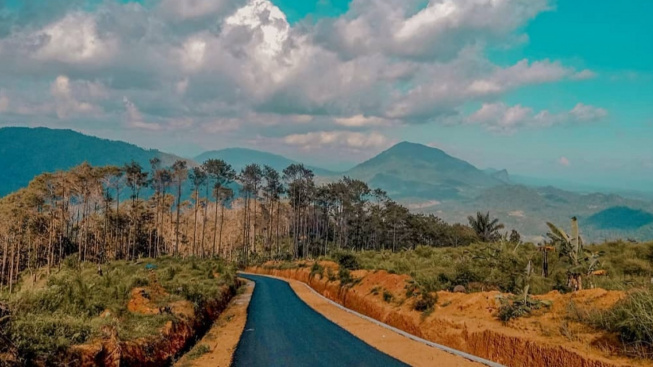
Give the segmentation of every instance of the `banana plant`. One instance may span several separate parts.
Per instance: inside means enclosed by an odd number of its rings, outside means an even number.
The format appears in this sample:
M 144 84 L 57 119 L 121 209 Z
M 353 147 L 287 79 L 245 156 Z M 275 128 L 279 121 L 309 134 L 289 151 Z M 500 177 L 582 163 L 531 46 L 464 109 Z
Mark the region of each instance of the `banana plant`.
M 600 264 L 599 259 L 602 254 L 590 252 L 584 248 L 582 239 L 579 233 L 579 227 L 577 218 L 573 217 L 571 221 L 571 235 L 568 235 L 565 231 L 551 223 L 547 222 L 550 231 L 547 235 L 559 249 L 560 257 L 567 257 L 569 265 L 567 270 L 568 282 L 568 286 L 575 291 L 582 290 L 582 276 L 591 274 Z

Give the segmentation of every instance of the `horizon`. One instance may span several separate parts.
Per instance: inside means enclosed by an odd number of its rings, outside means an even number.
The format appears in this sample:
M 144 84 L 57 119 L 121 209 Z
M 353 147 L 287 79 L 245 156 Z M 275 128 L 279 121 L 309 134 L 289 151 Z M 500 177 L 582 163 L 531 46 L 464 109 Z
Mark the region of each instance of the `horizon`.
M 194 157 L 205 151 L 235 147 L 274 153 L 321 168 L 342 172 L 404 140 L 438 148 L 481 169 L 506 169 L 512 174 L 590 186 L 650 192 L 653 185 L 653 152 L 649 142 L 653 129 L 653 73 L 653 38 L 646 14 L 653 12 L 653 3 L 634 0 L 618 3 L 534 1 L 402 1 L 329 1 L 255 0 L 231 2 L 201 0 L 188 7 L 171 0 L 51 2 L 46 6 L 12 0 L 3 3 L 0 42 L 0 127 L 13 126 L 67 128 L 92 136 L 121 141 L 186 157 Z
M 326 170 L 338 175 L 343 174 L 368 160 L 372 159 L 384 152 L 393 148 L 398 145 L 407 143 L 440 150 L 452 157 L 457 159 L 461 158 L 451 154 L 443 149 L 415 142 L 407 141 L 398 142 L 391 146 L 373 153 L 372 157 L 360 161 L 343 163 L 340 165 L 341 169 L 337 169 L 338 165 L 322 166 L 319 164 L 314 164 L 299 157 L 264 150 L 256 149 L 256 147 L 245 147 L 235 146 L 219 147 L 203 151 L 198 154 L 189 156 L 177 154 L 173 152 L 161 150 L 155 147 L 146 147 L 124 140 L 112 139 L 96 135 L 86 134 L 80 131 L 73 129 L 55 129 L 45 126 L 26 127 L 22 126 L 0 126 L 0 130 L 7 128 L 17 128 L 37 129 L 42 128 L 54 130 L 70 131 L 87 136 L 100 139 L 131 144 L 137 147 L 147 150 L 156 150 L 162 153 L 171 154 L 180 158 L 191 160 L 201 164 L 197 159 L 202 155 L 213 152 L 231 150 L 247 150 L 253 152 L 273 155 L 303 164 L 313 168 Z M 587 184 L 561 179 L 524 175 L 519 172 L 513 172 L 498 166 L 494 166 L 486 167 L 478 166 L 472 162 L 468 162 L 478 169 L 482 171 L 494 170 L 499 171 L 506 170 L 512 179 L 518 178 L 520 182 L 513 182 L 512 184 L 520 185 L 545 187 L 550 186 L 573 192 L 590 193 L 594 192 L 624 194 L 652 194 L 653 190 L 641 189 L 630 187 L 606 186 Z

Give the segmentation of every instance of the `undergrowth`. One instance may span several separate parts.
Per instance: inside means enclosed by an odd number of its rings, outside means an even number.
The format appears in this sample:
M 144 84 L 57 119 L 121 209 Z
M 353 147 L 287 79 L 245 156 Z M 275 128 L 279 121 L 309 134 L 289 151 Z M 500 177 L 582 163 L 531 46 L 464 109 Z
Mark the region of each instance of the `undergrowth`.
M 203 307 L 207 301 L 219 298 L 222 287 L 235 285 L 235 269 L 216 260 L 187 260 L 167 258 L 143 259 L 137 263 L 124 261 L 113 262 L 102 265 L 102 275 L 98 274 L 97 266 L 89 263 L 78 264 L 74 259 L 65 261 L 61 269 L 48 276 L 43 271 L 35 284 L 25 278 L 19 285 L 19 290 L 12 294 L 2 293 L 0 297 L 9 309 L 10 316 L 4 319 L 2 336 L 7 343 L 0 343 L 0 353 L 11 353 L 23 364 L 32 364 L 38 361 L 52 365 L 72 346 L 86 343 L 93 339 L 107 337 L 107 333 L 113 333 L 121 341 L 132 340 L 157 334 L 166 322 L 177 318 L 170 311 L 152 315 L 133 314 L 126 309 L 134 287 L 152 287 L 156 284 L 164 290 L 158 298 L 156 306 L 166 311 L 166 305 L 176 301 L 187 300 L 197 309 Z

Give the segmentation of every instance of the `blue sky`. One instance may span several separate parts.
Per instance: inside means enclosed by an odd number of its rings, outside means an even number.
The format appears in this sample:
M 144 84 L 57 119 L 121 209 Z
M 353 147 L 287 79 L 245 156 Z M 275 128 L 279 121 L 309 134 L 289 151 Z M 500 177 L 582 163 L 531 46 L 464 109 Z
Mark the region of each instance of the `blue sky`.
M 653 2 L 646 0 L 605 1 L 491 0 L 158 0 L 126 1 L 57 0 L 0 0 L 0 124 L 68 128 L 189 156 L 211 149 L 239 146 L 271 151 L 333 169 L 346 168 L 404 139 L 435 146 L 481 167 L 507 168 L 511 173 L 559 179 L 586 184 L 652 191 L 653 180 L 653 32 L 650 24 Z

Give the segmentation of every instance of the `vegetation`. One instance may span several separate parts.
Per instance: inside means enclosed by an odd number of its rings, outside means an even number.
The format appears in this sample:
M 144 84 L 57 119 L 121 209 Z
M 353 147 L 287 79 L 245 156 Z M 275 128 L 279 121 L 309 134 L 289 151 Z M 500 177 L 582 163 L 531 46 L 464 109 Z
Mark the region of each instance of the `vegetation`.
M 65 354 L 70 346 L 84 344 L 94 339 L 114 337 L 121 342 L 156 335 L 167 321 L 175 321 L 180 317 L 169 311 L 169 305 L 177 301 L 190 301 L 197 311 L 201 310 L 207 302 L 220 299 L 222 286 L 234 286 L 235 268 L 217 260 L 186 260 L 164 257 L 157 259 L 144 259 L 138 263 L 119 261 L 106 263 L 99 268 L 89 263 L 79 263 L 76 257 L 68 257 L 58 272 L 49 276 L 44 271 L 37 274 L 36 281 L 31 277 L 24 277 L 13 294 L 1 294 L 1 298 L 6 301 L 8 316 L 3 320 L 2 337 L 8 343 L 1 343 L 0 353 L 13 353 L 21 363 L 29 364 L 35 361 L 55 362 Z M 135 287 L 145 287 L 140 294 L 151 302 L 159 312 L 134 313 L 127 309 Z M 214 273 L 221 274 L 216 280 Z
M 504 296 L 498 316 L 504 322 L 547 306 L 529 295 L 552 291 L 569 292 L 585 288 L 628 289 L 647 286 L 653 273 L 653 245 L 619 242 L 588 246 L 583 244 L 577 219 L 572 218 L 570 235 L 558 226 L 548 222 L 547 241 L 538 245 L 524 243 L 518 231 L 505 231 L 505 226 L 488 212 L 468 217 L 469 225 L 450 225 L 434 215 L 415 214 L 391 199 L 386 192 L 349 177 L 319 185 L 310 169 L 294 162 L 280 172 L 270 166 L 246 165 L 237 173 L 227 162 L 212 158 L 198 166 L 179 159 L 167 167 L 159 157 L 153 157 L 147 170 L 135 161 L 121 167 L 96 167 L 84 163 L 68 171 L 39 175 L 26 188 L 0 199 L 0 289 L 5 304 L 0 303 L 0 336 L 8 351 L 26 359 L 43 357 L 49 350 L 54 357 L 71 346 L 102 336 L 102 330 L 111 327 L 119 338 L 128 339 L 150 334 L 173 316 L 165 312 L 149 318 L 124 312 L 131 288 L 151 285 L 153 273 L 169 296 L 163 302 L 185 299 L 198 306 L 218 295 L 216 284 L 232 284 L 234 274 L 223 260 L 243 266 L 270 260 L 282 260 L 281 268 L 298 267 L 292 260 L 324 258 L 338 262 L 339 271 L 313 263 L 310 275 L 323 277 L 347 287 L 357 284 L 353 269 L 382 269 L 392 273 L 409 274 L 414 280 L 406 286 L 406 298 L 412 298 L 412 308 L 427 315 L 435 309 L 438 290 L 470 292 L 496 290 L 517 296 Z M 632 295 L 633 301 L 623 303 L 603 317 L 601 327 L 619 333 L 625 343 L 648 343 L 647 335 L 630 330 L 632 319 L 626 318 L 647 308 L 642 296 Z M 376 289 L 386 303 L 394 302 L 395 296 L 386 290 Z M 151 262 L 155 268 L 145 273 L 142 261 Z M 99 317 L 107 311 L 113 317 Z M 190 196 L 184 193 L 189 186 L 192 191 Z
M 200 166 L 190 167 L 186 161 L 178 160 L 166 168 L 160 158 L 151 158 L 149 171 L 134 161 L 122 167 L 111 166 L 97 167 L 84 163 L 66 172 L 47 173 L 36 177 L 29 186 L 0 200 L 0 284 L 12 291 L 21 271 L 26 270 L 33 276 L 40 267 L 59 268 L 63 258 L 75 254 L 80 262 L 104 263 L 110 260 L 133 260 L 143 256 L 154 258 L 165 255 L 228 258 L 246 264 L 267 259 L 307 258 L 350 250 L 402 250 L 424 244 L 431 246 L 465 246 L 478 239 L 471 227 L 447 224 L 435 216 L 409 213 L 408 209 L 391 200 L 382 190 L 373 190 L 364 182 L 347 177 L 321 186 L 316 185 L 312 171 L 300 164 L 291 164 L 281 174 L 270 166 L 246 165 L 239 174 L 225 161 L 210 159 Z M 193 193 L 187 201 L 183 194 L 184 185 L 190 185 Z M 225 247 L 226 225 L 225 217 L 230 217 L 228 243 Z M 239 200 L 235 200 L 234 182 L 238 183 L 237 189 Z M 344 267 L 356 268 L 353 263 Z

